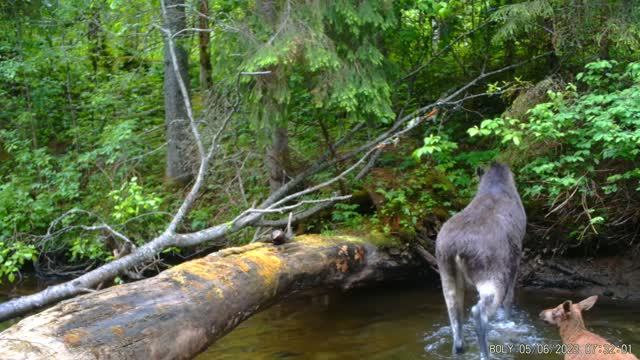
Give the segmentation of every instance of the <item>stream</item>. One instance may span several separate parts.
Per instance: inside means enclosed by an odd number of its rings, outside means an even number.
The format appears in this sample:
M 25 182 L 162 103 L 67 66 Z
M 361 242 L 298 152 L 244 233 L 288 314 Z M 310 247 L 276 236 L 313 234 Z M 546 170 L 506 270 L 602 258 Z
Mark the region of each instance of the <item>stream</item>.
M 198 356 L 197 360 L 230 359 L 451 359 L 451 334 L 443 298 L 439 288 L 426 286 L 397 286 L 384 288 L 356 290 L 347 293 L 333 292 L 311 296 L 303 296 L 286 299 L 246 321 Z M 556 306 L 566 299 L 552 294 L 522 289 L 517 295 L 517 308 L 510 321 L 493 321 L 489 339 L 491 344 L 504 344 L 502 348 L 494 347 L 496 359 L 562 359 L 558 329 L 543 323 L 537 316 L 542 309 Z M 636 355 L 640 354 L 640 303 L 612 301 L 601 297 L 593 309 L 583 314 L 587 327 L 616 344 L 629 346 Z M 459 359 L 479 359 L 473 325 L 468 319 L 463 329 L 468 351 Z M 548 354 L 532 353 L 537 349 Z M 474 299 L 473 294 L 468 294 L 466 299 Z
M 199 360 L 252 359 L 447 359 L 451 359 L 451 344 L 450 329 L 442 295 L 436 286 L 404 285 L 354 290 L 347 292 L 333 291 L 289 297 L 242 323 L 234 330 L 195 358 Z M 562 353 L 555 353 L 560 343 L 559 330 L 538 320 L 538 314 L 542 309 L 556 306 L 566 299 L 549 292 L 530 290 L 520 290 L 517 295 L 517 309 L 510 320 L 493 320 L 490 337 L 495 359 L 563 359 Z M 636 356 L 640 355 L 640 302 L 614 301 L 601 296 L 594 308 L 583 314 L 587 327 L 617 345 L 629 346 Z M 47 285 L 28 278 L 19 287 L 0 285 L 0 302 L 6 300 L 9 293 L 24 295 Z M 458 359 L 479 359 L 474 330 L 468 319 L 464 328 L 467 352 Z M 0 323 L 0 331 L 17 321 Z M 475 299 L 470 292 L 466 299 Z M 573 301 L 583 300 L 576 297 Z

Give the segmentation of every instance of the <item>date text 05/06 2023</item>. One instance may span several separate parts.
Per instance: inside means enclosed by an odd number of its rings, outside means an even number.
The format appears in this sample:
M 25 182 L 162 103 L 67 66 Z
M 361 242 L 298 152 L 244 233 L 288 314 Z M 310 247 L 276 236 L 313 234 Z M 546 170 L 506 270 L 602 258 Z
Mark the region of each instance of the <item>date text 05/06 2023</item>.
M 492 344 L 488 347 L 490 352 L 496 354 L 511 354 L 515 353 L 524 354 L 599 354 L 608 355 L 606 354 L 631 353 L 631 346 L 629 345 L 623 344 L 618 347 L 608 344 L 604 345 L 600 344 L 588 344 L 584 345 L 572 344 L 506 344 L 502 345 L 498 344 Z

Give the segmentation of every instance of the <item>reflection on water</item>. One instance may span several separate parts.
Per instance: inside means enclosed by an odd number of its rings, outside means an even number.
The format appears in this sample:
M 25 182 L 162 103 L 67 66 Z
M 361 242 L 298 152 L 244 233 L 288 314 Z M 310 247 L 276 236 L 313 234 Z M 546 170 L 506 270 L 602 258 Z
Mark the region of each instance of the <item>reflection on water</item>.
M 248 320 L 197 357 L 197 359 L 366 359 L 451 359 L 451 335 L 444 303 L 439 289 L 424 287 L 401 288 L 397 287 L 354 291 L 346 294 L 334 293 L 288 299 L 257 315 Z M 539 321 L 537 315 L 543 308 L 554 307 L 566 299 L 552 295 L 542 295 L 533 291 L 523 291 L 518 294 L 518 310 L 513 313 L 511 320 L 498 319 L 492 322 L 492 329 L 489 338 L 492 345 L 505 345 L 493 348 L 497 359 L 560 359 L 564 356 L 554 353 L 560 341 L 558 330 Z M 640 306 L 636 303 L 615 303 L 602 299 L 592 310 L 584 314 L 587 327 L 617 344 L 630 344 L 635 354 L 640 354 Z M 479 359 L 474 329 L 471 321 L 466 321 L 464 328 L 467 351 L 460 359 Z M 467 299 L 474 299 L 470 293 Z

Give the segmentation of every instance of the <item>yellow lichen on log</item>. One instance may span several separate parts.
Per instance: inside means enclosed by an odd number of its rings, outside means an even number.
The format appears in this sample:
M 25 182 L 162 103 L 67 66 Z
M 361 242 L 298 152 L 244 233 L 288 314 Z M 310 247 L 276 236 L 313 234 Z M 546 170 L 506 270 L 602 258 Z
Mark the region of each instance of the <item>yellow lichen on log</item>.
M 283 268 L 283 263 L 281 259 L 270 251 L 270 249 L 261 249 L 258 251 L 253 251 L 245 253 L 243 257 L 244 261 L 251 263 L 256 267 L 260 276 L 264 281 L 265 287 L 272 288 L 277 284 L 279 275 Z
M 216 278 L 216 274 L 211 273 L 210 263 L 204 259 L 196 259 L 176 266 L 166 271 L 164 274 L 187 286 L 192 286 L 194 281 L 189 282 L 188 278 L 196 278 L 210 281 Z

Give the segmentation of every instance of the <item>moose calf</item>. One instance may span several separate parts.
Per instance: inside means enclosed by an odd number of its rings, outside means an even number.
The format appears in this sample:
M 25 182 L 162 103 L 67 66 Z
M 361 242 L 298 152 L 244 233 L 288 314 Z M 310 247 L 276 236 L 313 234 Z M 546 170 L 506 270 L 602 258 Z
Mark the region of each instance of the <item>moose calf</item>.
M 600 336 L 586 330 L 582 317 L 581 312 L 590 309 L 596 302 L 598 296 L 592 296 L 574 305 L 570 300 L 565 301 L 561 304 L 554 308 L 543 310 L 539 315 L 542 320 L 550 324 L 554 324 L 558 326 L 562 340 L 565 345 L 565 360 L 600 360 L 604 359 L 619 360 L 638 360 L 634 355 L 616 347 Z

